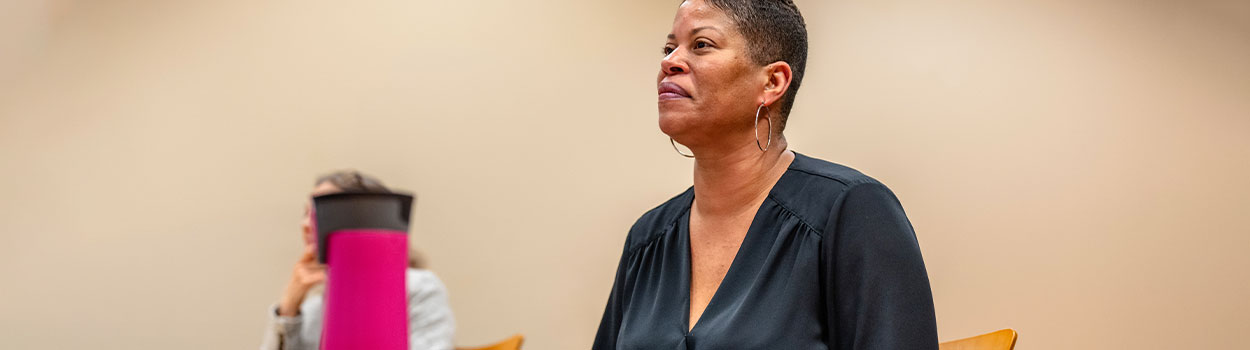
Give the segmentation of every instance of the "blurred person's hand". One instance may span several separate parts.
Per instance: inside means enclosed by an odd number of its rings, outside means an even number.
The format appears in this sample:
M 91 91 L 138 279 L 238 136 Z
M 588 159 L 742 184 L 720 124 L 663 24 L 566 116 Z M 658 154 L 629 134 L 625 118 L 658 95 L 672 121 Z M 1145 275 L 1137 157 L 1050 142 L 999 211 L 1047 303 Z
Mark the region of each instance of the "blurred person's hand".
M 325 267 L 316 260 L 316 254 L 313 245 L 308 245 L 304 253 L 296 263 L 292 272 L 292 276 L 280 301 L 278 313 L 282 316 L 295 316 L 299 313 L 299 308 L 308 291 L 315 286 L 325 280 Z

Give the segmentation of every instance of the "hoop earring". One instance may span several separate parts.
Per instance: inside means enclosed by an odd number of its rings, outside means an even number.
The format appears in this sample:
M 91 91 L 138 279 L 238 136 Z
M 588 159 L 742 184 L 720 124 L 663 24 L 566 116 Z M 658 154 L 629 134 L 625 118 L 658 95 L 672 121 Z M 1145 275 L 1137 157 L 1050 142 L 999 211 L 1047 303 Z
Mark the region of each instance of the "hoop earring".
M 682 156 L 688 158 L 693 158 L 696 156 L 692 155 L 689 155 L 684 153 L 676 146 L 675 141 L 671 136 L 670 138 L 670 142 L 672 145 L 675 151 Z
M 762 145 L 758 138 L 758 122 L 761 110 L 765 108 L 765 106 L 762 102 L 761 104 L 757 109 L 757 111 L 754 122 L 755 126 L 755 137 L 757 146 L 761 151 L 766 152 L 771 145 L 771 118 L 768 118 L 768 138 L 766 144 Z

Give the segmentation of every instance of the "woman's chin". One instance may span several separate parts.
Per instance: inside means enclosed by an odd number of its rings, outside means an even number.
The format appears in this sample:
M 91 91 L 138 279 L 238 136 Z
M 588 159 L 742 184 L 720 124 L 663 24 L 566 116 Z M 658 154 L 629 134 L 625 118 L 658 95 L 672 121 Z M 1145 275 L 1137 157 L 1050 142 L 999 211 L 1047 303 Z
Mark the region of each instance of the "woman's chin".
M 692 124 L 690 118 L 684 114 L 678 113 L 668 113 L 661 111 L 659 116 L 658 123 L 661 131 L 671 137 L 677 138 L 680 135 L 689 129 Z

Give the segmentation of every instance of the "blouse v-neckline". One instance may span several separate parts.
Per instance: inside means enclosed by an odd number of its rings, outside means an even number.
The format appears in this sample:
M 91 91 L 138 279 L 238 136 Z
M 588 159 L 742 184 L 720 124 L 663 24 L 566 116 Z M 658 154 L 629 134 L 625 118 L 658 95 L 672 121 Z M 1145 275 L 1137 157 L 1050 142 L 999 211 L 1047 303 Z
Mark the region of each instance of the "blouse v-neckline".
M 695 196 L 693 188 L 684 209 L 684 215 L 678 217 L 680 237 L 686 246 L 682 251 L 683 274 L 681 278 L 684 295 L 683 326 L 682 332 L 686 337 L 692 336 L 697 328 L 702 325 L 712 311 L 722 311 L 713 309 L 717 304 L 718 299 L 723 299 L 723 287 L 734 275 L 745 267 L 738 266 L 744 263 L 742 257 L 750 240 L 759 234 L 760 216 L 772 200 L 774 193 L 782 184 L 799 159 L 799 154 L 795 151 L 795 157 L 787 167 L 785 171 L 770 188 L 767 195 L 757 208 L 746 233 L 740 243 L 732 261 L 729 267 L 699 317 L 692 326 L 690 323 L 691 299 L 690 293 L 692 288 L 693 268 L 691 235 L 690 231 L 691 227 L 692 212 Z

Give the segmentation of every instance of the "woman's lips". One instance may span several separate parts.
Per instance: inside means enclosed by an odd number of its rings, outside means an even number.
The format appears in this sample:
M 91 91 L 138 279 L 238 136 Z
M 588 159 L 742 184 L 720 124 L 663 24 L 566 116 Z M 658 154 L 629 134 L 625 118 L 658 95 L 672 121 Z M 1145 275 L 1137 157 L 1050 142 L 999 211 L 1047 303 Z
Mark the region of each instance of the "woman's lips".
M 676 84 L 671 82 L 661 82 L 658 88 L 659 97 L 658 97 L 660 101 L 669 100 L 691 98 L 686 91 Z
M 665 93 L 660 93 L 658 98 L 660 99 L 658 100 L 667 100 L 684 99 L 688 97 L 686 97 L 675 93 L 667 92 Z

